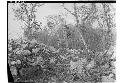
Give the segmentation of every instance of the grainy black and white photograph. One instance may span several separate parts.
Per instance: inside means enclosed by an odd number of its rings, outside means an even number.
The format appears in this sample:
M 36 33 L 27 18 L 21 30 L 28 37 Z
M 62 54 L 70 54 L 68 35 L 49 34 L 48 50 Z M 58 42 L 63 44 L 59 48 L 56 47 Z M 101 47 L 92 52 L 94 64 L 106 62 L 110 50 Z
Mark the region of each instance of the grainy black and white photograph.
M 8 28 L 7 50 L 7 67 L 8 83 L 114 83 L 116 80 L 116 65 L 115 67 L 116 59 L 116 51 L 115 53 L 116 45 L 116 22 L 115 24 L 116 1 L 112 0 L 112 1 L 105 0 L 107 1 L 94 1 L 86 0 L 84 1 L 7 1 L 7 16 Z

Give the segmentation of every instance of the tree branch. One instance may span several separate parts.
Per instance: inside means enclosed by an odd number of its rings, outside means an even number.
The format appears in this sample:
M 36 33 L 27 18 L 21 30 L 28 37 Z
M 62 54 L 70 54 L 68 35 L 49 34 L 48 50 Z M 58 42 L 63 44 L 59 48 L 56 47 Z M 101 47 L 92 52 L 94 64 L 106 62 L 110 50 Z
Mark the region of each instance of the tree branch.
M 75 16 L 75 14 L 64 6 L 64 2 L 61 6 L 71 14 Z
M 74 15 L 76 19 L 77 25 L 78 28 L 79 21 L 77 13 L 76 3 L 74 3 L 74 11 L 75 15 Z

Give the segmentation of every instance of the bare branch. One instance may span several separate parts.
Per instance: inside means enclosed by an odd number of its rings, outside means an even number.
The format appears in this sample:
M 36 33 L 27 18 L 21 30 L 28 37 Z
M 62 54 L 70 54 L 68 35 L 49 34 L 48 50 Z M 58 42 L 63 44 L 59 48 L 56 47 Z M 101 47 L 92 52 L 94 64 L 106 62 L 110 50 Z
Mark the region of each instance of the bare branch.
M 71 14 L 75 16 L 75 14 L 64 6 L 64 2 L 61 6 Z
M 74 3 L 74 11 L 75 15 L 74 15 L 76 19 L 77 25 L 78 27 L 79 21 L 77 13 L 77 10 L 76 3 Z

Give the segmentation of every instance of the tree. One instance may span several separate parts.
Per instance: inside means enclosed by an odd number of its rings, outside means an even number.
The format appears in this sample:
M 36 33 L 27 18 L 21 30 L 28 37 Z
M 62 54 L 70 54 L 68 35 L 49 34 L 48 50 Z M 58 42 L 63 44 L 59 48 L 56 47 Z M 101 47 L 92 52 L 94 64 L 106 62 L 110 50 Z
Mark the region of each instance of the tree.
M 108 31 L 112 32 L 111 26 L 112 28 L 113 24 L 113 20 L 112 22 L 113 17 L 110 13 L 111 9 L 112 10 L 110 6 L 111 4 L 94 3 L 90 3 L 89 7 L 83 4 L 84 5 L 78 6 L 77 4 L 79 3 L 73 3 L 73 9 L 75 10 L 71 11 L 67 8 L 65 6 L 63 2 L 62 7 L 72 15 L 75 17 L 76 22 L 76 26 L 82 36 L 82 39 L 85 45 L 86 45 L 86 49 L 91 48 L 92 48 L 91 45 L 92 47 L 95 43 L 90 42 L 90 45 L 87 41 L 89 40 L 87 39 L 93 40 L 93 42 L 101 41 L 101 42 L 105 43 L 104 42 L 106 43 L 107 41 L 105 40 L 107 36 L 109 38 L 109 37 L 110 36 L 110 39 L 112 35 L 113 38 L 113 34 L 111 32 L 110 35 L 108 35 L 107 34 L 109 33 L 105 33 L 105 32 L 110 32 Z M 86 39 L 85 37 L 89 36 L 88 37 L 90 36 L 88 35 L 93 35 L 91 36 L 95 35 L 95 37 L 101 37 L 101 38 L 101 40 L 97 40 L 97 41 L 92 37 L 92 39 L 88 38 Z M 100 28 L 93 29 L 93 26 L 92 26 L 94 22 L 93 20 L 95 20 L 93 19 L 97 20 L 98 26 Z M 98 5 L 101 5 L 102 7 L 101 11 L 102 10 L 104 10 L 103 13 L 102 11 L 100 15 L 100 9 L 99 11 Z M 106 23 L 106 24 L 108 28 L 108 30 L 106 31 L 106 28 L 104 22 Z M 103 44 L 98 42 L 96 46 L 100 45 L 99 46 L 102 44 L 103 46 Z M 86 33 L 86 36 L 85 36 L 85 32 L 87 32 L 89 33 Z M 100 38 L 96 38 L 96 39 L 100 39 Z M 109 41 L 113 41 L 115 40 L 111 40 Z M 102 20 L 103 22 L 101 22 Z M 96 36 L 97 35 L 99 36 Z
M 81 39 L 83 42 L 87 51 L 88 50 L 89 51 L 88 47 L 83 37 L 82 37 L 83 36 L 81 31 L 81 26 L 85 26 L 86 27 L 85 25 L 86 23 L 85 23 L 86 20 L 88 20 L 92 13 L 93 14 L 94 11 L 95 11 L 95 9 L 93 9 L 93 7 L 95 8 L 95 4 L 92 3 L 92 6 L 91 9 L 89 9 L 89 11 L 86 11 L 87 8 L 85 8 L 85 6 L 81 6 L 79 7 L 77 6 L 77 3 L 73 3 L 73 12 L 68 9 L 68 8 L 65 7 L 65 4 L 63 2 L 61 6 L 72 15 L 75 17 L 75 20 L 76 20 L 76 25 L 75 25 L 79 32 L 81 36 Z M 85 16 L 85 13 L 87 12 L 87 15 Z M 85 17 L 84 19 L 83 17 Z M 82 27 L 82 29 L 84 28 Z M 92 11 L 90 12 L 90 11 Z M 80 15 L 80 14 L 82 14 Z
M 24 25 L 23 30 L 24 28 L 24 37 L 29 38 L 27 39 L 32 39 L 32 35 L 34 31 L 33 30 L 33 29 L 38 30 L 36 29 L 40 29 L 40 23 L 36 21 L 36 17 L 35 13 L 37 12 L 37 8 L 44 5 L 45 4 L 35 3 L 25 3 L 21 2 L 23 3 L 15 3 L 13 4 L 17 6 L 14 6 L 18 8 L 13 8 L 14 13 L 17 20 L 21 21 Z

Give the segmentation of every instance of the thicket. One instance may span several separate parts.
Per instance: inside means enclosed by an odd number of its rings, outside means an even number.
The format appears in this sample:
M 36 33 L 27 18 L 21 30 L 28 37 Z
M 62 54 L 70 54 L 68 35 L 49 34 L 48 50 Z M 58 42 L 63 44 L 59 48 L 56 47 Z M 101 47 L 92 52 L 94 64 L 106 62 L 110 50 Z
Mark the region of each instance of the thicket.
M 48 16 L 47 18 L 48 22 L 46 28 L 42 29 L 40 27 L 40 23 L 35 20 L 35 7 L 40 6 L 45 4 L 34 4 L 32 3 L 30 4 L 21 3 L 19 9 L 15 10 L 14 9 L 16 17 L 25 23 L 26 27 L 24 30 L 24 38 L 16 39 L 8 39 L 8 61 L 10 68 L 13 67 L 12 73 L 14 78 L 15 82 L 25 82 L 48 83 L 52 83 L 53 81 L 57 83 L 61 82 L 74 83 L 79 82 L 81 83 L 86 82 L 90 82 L 94 83 L 101 82 L 103 77 L 108 77 L 111 75 L 113 76 L 109 77 L 115 80 L 115 71 L 114 73 L 115 68 L 114 64 L 115 60 L 114 53 L 114 49 L 115 43 L 114 34 L 111 29 L 106 30 L 100 29 L 93 29 L 92 27 L 88 26 L 89 24 L 90 18 L 95 15 L 96 9 L 92 9 L 84 10 L 84 11 L 79 13 L 77 10 L 82 9 L 86 8 L 82 5 L 81 8 L 77 8 L 76 4 L 74 2 L 74 13 L 71 12 L 66 9 L 64 4 L 61 6 L 69 12 L 76 17 L 76 25 L 68 24 L 65 23 L 65 19 L 60 16 Z M 83 14 L 85 12 L 89 15 L 84 18 L 83 16 L 82 18 L 82 22 L 80 23 L 78 18 L 78 14 L 82 13 Z M 95 7 L 95 4 L 92 4 L 92 8 Z M 104 4 L 104 8 L 109 5 Z M 110 24 L 106 24 L 111 28 Z M 31 8 L 29 8 L 28 5 L 30 5 Z M 29 9 L 30 10 L 27 10 L 27 6 Z M 107 20 L 109 19 L 105 17 Z

